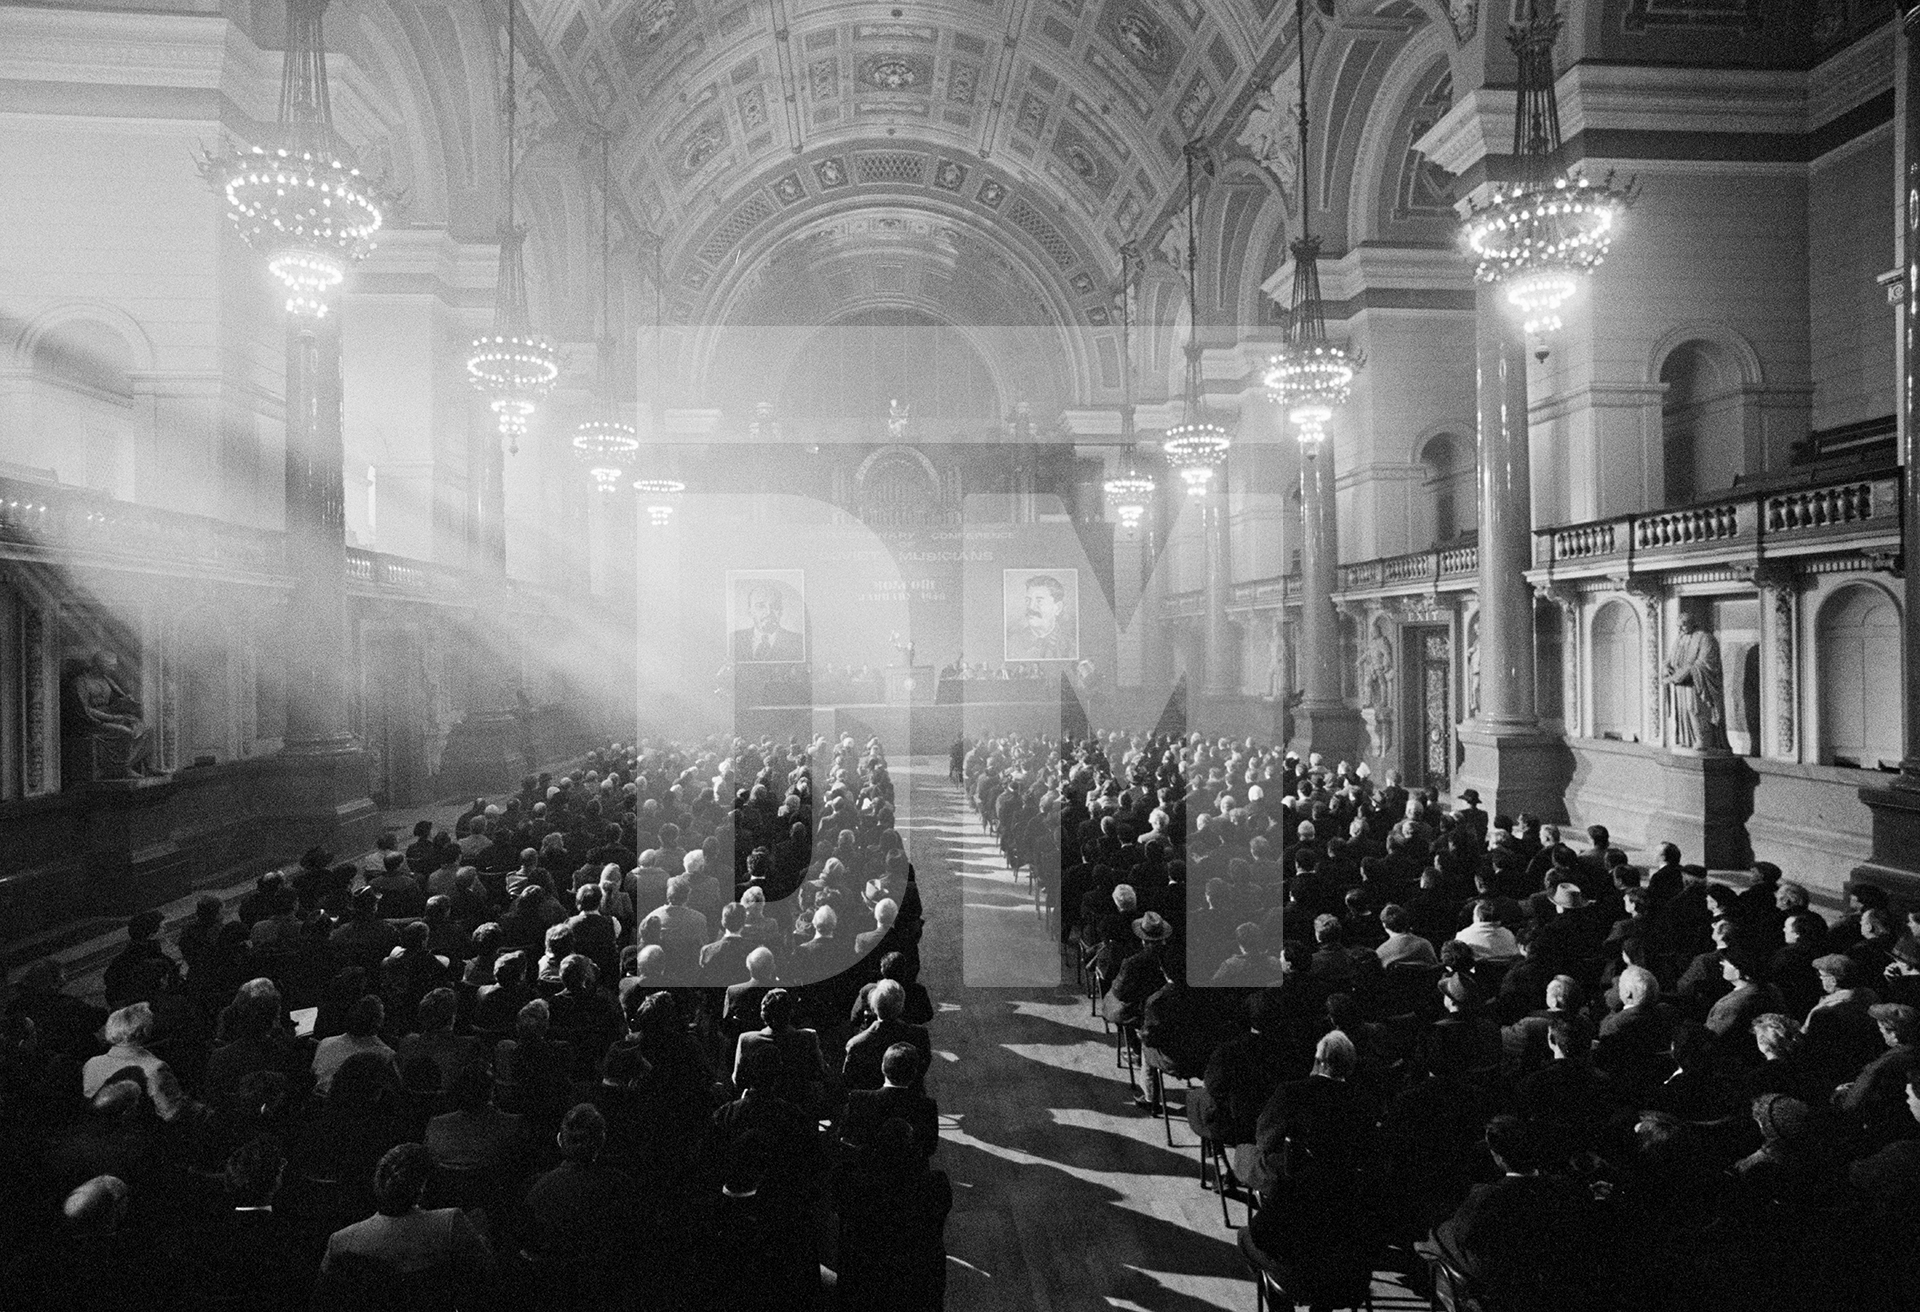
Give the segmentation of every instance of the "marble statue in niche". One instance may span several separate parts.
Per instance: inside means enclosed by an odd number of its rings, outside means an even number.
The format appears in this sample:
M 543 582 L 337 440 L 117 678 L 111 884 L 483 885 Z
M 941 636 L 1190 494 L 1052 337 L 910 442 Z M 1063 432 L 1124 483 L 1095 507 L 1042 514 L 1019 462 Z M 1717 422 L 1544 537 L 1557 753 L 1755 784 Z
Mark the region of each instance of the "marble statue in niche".
M 1701 751 L 1725 751 L 1729 749 L 1725 728 L 1725 696 L 1719 642 L 1712 633 L 1700 627 L 1694 616 L 1683 611 L 1678 620 L 1679 632 L 1665 662 L 1661 681 L 1668 689 L 1673 718 L 1674 746 Z

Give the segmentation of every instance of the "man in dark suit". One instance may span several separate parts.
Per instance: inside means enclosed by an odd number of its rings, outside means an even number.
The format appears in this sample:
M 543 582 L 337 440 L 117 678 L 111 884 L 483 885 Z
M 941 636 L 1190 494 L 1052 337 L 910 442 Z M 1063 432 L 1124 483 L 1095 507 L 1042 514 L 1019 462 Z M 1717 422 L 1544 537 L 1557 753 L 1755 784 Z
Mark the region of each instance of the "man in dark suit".
M 784 603 L 781 586 L 771 581 L 761 580 L 747 584 L 747 610 L 751 627 L 732 631 L 732 659 L 736 662 L 799 662 L 805 660 L 804 643 L 802 633 L 783 627 L 782 620 Z
M 699 957 L 701 983 L 711 986 L 731 986 L 750 978 L 746 959 L 755 945 L 741 935 L 746 920 L 744 907 L 736 902 L 729 902 L 721 911 L 720 918 L 722 937 L 702 947 Z
M 1418 1246 L 1422 1250 L 1435 1250 L 1486 1294 L 1502 1297 L 1502 1306 L 1547 1306 L 1538 1296 L 1548 1288 L 1581 1289 L 1576 1257 L 1593 1252 L 1582 1224 L 1590 1225 L 1589 1210 L 1573 1182 L 1539 1173 L 1535 1137 L 1527 1123 L 1515 1116 L 1498 1116 L 1488 1123 L 1486 1145 L 1503 1178 L 1474 1186 L 1455 1213 Z
M 877 1089 L 883 1082 L 882 1066 L 885 1052 L 896 1043 L 909 1043 L 920 1054 L 923 1068 L 931 1061 L 930 1034 L 925 1026 L 908 1024 L 902 1018 L 907 997 L 904 986 L 898 980 L 882 979 L 869 992 L 869 1004 L 878 1019 L 847 1043 L 843 1075 L 847 1089 Z
M 931 1157 L 938 1145 L 938 1110 L 934 1100 L 916 1089 L 925 1073 L 918 1049 L 905 1042 L 891 1045 L 880 1061 L 884 1082 L 878 1090 L 851 1090 L 835 1136 L 843 1143 L 859 1148 L 871 1145 L 881 1125 L 894 1118 L 904 1120 L 913 1130 L 915 1143 L 923 1157 Z

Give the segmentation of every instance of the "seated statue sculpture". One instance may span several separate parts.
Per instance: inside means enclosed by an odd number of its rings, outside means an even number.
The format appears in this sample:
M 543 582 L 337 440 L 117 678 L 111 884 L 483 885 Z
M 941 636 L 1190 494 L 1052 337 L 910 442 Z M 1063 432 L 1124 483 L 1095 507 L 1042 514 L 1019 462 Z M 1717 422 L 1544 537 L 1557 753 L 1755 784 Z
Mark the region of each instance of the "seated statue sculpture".
M 97 650 L 86 660 L 71 663 L 62 687 L 62 727 L 66 755 L 78 755 L 76 774 L 91 779 L 144 776 L 163 772 L 150 769 L 151 735 L 140 703 L 120 684 L 118 656 L 108 650 Z

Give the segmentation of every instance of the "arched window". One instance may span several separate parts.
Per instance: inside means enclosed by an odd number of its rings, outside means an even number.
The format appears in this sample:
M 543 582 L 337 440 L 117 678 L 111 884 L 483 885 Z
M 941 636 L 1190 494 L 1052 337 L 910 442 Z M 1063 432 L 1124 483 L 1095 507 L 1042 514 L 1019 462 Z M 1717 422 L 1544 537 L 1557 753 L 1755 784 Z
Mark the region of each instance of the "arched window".
M 1641 740 L 1644 668 L 1641 656 L 1642 627 L 1640 619 L 1631 605 L 1617 600 L 1607 602 L 1596 612 L 1591 623 L 1593 723 L 1593 736 L 1624 741 Z
M 1661 364 L 1659 379 L 1668 386 L 1661 403 L 1666 506 L 1679 506 L 1727 492 L 1745 472 L 1744 392 L 1738 366 L 1724 349 L 1706 341 L 1692 340 L 1675 347 Z
M 1424 471 L 1422 488 L 1429 518 L 1432 546 L 1448 545 L 1463 532 L 1473 527 L 1473 447 L 1452 434 L 1440 433 L 1427 440 L 1421 448 L 1419 459 Z
M 1901 623 L 1898 606 L 1884 591 L 1870 585 L 1856 584 L 1841 589 L 1821 607 L 1817 624 L 1815 681 L 1819 691 L 1820 761 L 1827 763 L 1871 768 L 1897 763 L 1902 756 L 1901 720 L 1897 710 L 1903 701 Z

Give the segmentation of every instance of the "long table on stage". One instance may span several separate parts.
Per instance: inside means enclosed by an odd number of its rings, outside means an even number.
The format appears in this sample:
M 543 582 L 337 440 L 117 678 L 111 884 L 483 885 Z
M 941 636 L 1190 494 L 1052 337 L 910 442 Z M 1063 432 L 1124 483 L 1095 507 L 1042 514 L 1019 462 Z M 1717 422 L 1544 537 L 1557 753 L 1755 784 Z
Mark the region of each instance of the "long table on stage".
M 848 735 L 860 742 L 875 736 L 891 754 L 944 755 L 957 738 L 1017 734 L 1025 736 L 1057 736 L 1063 732 L 1085 733 L 1085 723 L 1063 725 L 1062 701 L 1056 699 L 996 702 L 887 704 L 775 705 L 736 709 L 735 731 L 748 738 L 770 737 L 779 740 Z

